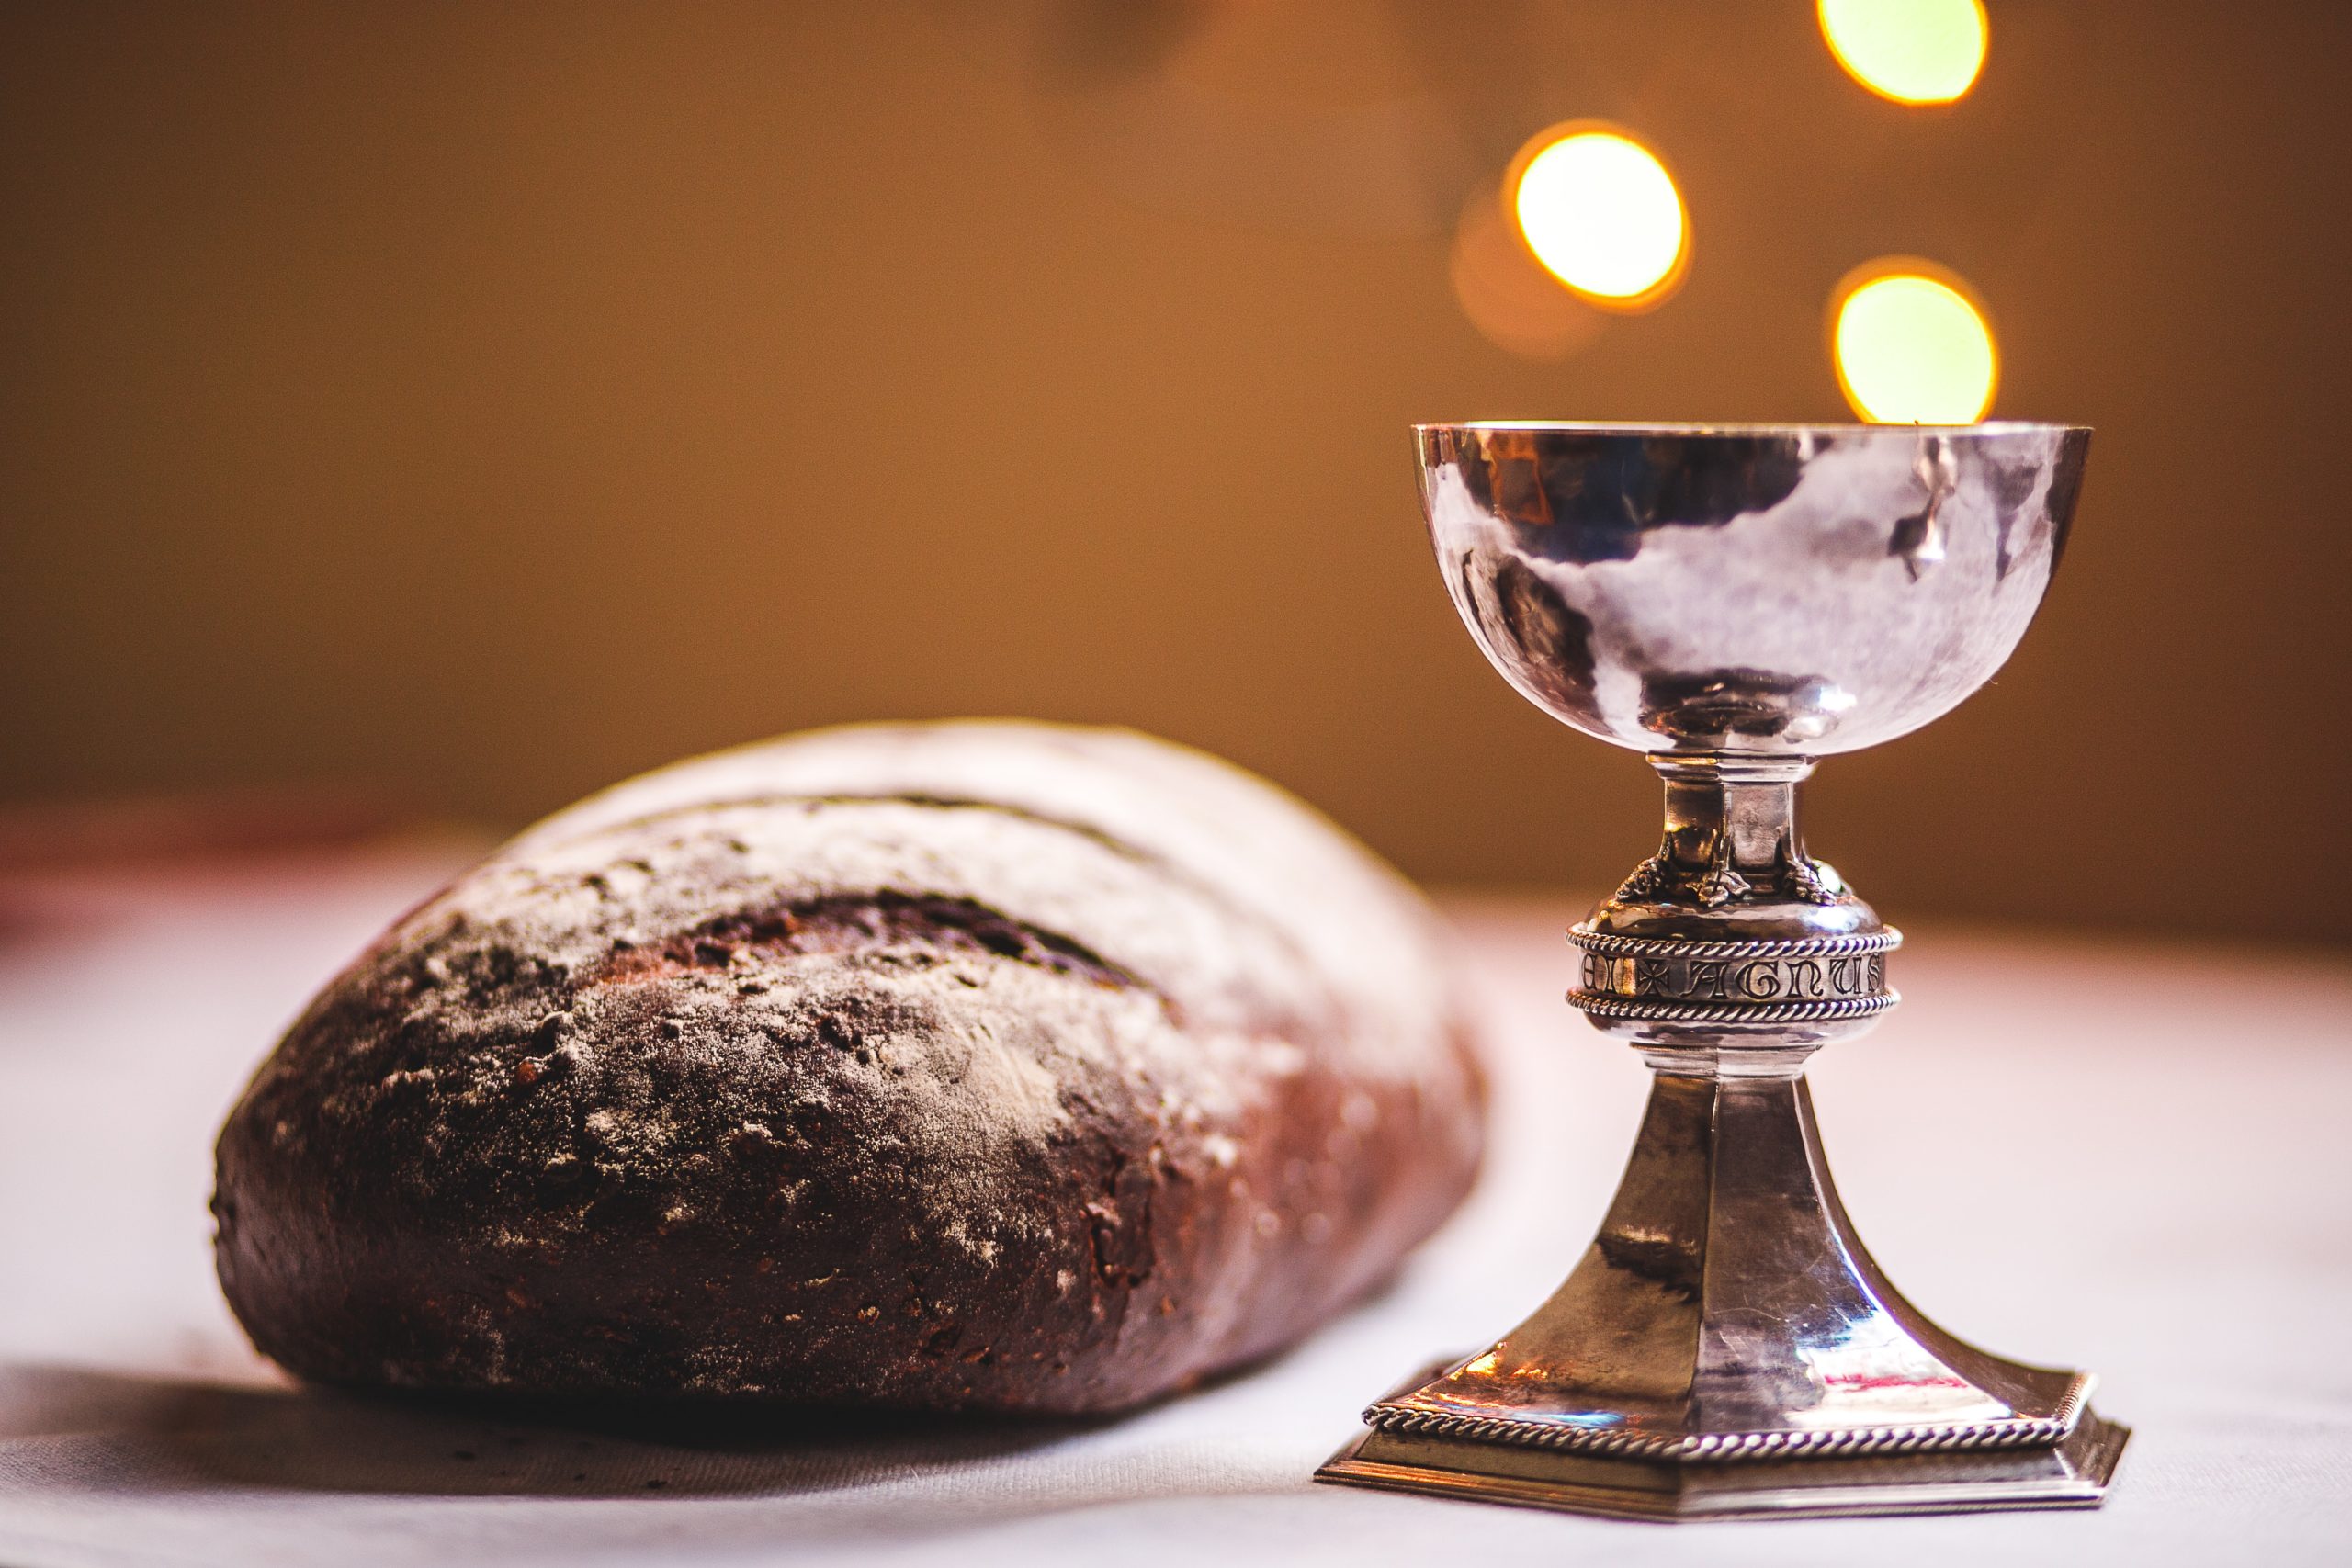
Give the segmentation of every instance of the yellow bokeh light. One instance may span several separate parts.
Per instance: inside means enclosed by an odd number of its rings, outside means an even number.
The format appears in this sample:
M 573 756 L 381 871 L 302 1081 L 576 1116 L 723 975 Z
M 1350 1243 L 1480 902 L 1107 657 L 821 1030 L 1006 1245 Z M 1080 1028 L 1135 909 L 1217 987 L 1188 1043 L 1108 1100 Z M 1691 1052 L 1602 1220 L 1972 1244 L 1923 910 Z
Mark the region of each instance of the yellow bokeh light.
M 1990 30 L 1982 0 L 1816 0 L 1819 22 L 1832 52 L 1848 72 L 1871 91 L 1901 104 L 1923 105 L 1952 102 L 1968 92 L 1982 70 Z
M 1662 300 L 1679 280 L 1688 250 L 1684 209 L 1673 180 L 1656 155 L 1623 133 L 1599 127 L 1564 125 L 1529 142 L 1506 182 L 1507 205 L 1529 250 L 1546 271 L 1587 299 L 1617 310 L 1644 310 Z
M 1867 421 L 1886 423 L 1963 424 L 1978 421 L 1991 405 L 1997 379 L 1997 355 L 1990 325 L 1962 288 L 1909 265 L 1875 264 L 1850 276 L 1839 294 L 1834 313 L 1833 355 L 1839 380 L 1850 405 Z

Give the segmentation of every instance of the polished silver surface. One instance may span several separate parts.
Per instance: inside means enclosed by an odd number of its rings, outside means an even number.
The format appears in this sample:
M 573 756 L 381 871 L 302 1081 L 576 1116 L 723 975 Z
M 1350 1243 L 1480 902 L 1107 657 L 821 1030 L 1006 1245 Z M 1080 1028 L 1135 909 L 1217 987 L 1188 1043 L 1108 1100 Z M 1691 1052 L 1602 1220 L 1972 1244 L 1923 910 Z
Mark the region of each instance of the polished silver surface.
M 1823 1155 L 1804 1073 L 1816 1048 L 1863 1032 L 1900 999 L 1887 984 L 1887 958 L 1902 941 L 1802 840 L 1795 792 L 1817 756 L 1892 739 L 1946 712 L 1996 672 L 2023 635 L 2062 551 L 2087 449 L 2086 430 L 2011 423 L 1973 427 L 1422 426 L 1419 433 L 1430 535 L 1457 607 L 1489 659 L 1521 693 L 1576 728 L 1645 753 L 1666 786 L 1660 846 L 1569 937 L 1581 964 L 1567 999 L 1601 1031 L 1636 1046 L 1656 1076 L 1649 1108 L 1617 1196 L 1594 1243 L 1551 1301 L 1488 1348 L 1417 1379 L 1364 1412 L 1369 1429 L 1317 1472 L 1322 1479 L 1645 1518 L 1749 1517 L 2096 1506 L 2129 1434 L 2088 1411 L 2089 1374 L 2011 1363 L 1948 1335 L 1905 1302 L 1872 1262 L 1842 1208 Z
M 1494 665 L 1531 701 L 1585 733 L 1638 750 L 1811 758 L 1876 745 L 1936 718 L 1977 689 L 2009 656 L 2032 617 L 2062 553 L 2083 473 L 2090 432 L 2076 427 L 2012 423 L 1959 427 L 1433 425 L 1418 428 L 1424 506 L 1432 545 L 1457 608 Z

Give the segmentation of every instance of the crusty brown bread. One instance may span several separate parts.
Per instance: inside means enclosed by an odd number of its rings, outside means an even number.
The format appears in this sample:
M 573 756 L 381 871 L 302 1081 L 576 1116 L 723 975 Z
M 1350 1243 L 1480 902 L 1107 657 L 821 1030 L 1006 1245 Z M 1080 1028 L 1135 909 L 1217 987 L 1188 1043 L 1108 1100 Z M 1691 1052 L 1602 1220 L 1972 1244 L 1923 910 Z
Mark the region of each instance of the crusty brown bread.
M 218 1145 L 218 1266 L 227 1298 L 260 1348 L 302 1376 L 354 1383 L 1075 1413 L 1128 1406 L 1283 1347 L 1382 1278 L 1456 1206 L 1481 1147 L 1482 1089 L 1422 904 L 1394 874 L 1295 800 L 1204 755 L 1124 731 L 973 723 L 823 730 L 691 761 L 629 782 L 535 827 L 400 922 L 315 998 L 232 1111 Z

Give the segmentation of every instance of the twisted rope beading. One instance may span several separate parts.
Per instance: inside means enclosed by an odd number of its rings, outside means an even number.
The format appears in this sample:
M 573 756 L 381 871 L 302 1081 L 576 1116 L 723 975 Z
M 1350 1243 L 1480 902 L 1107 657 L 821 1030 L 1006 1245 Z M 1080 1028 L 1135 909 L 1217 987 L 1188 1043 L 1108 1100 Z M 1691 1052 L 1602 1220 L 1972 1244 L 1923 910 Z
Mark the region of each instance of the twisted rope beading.
M 1953 1427 L 1850 1428 L 1675 1436 L 1566 1427 L 1496 1417 L 1475 1417 L 1377 1404 L 1363 1413 L 1366 1424 L 1393 1434 L 1496 1442 L 1613 1457 L 1667 1459 L 1683 1462 L 1713 1462 L 1796 1456 L 1919 1453 L 2054 1445 L 2071 1435 L 2079 1418 L 2086 1387 L 2079 1377 L 2052 1416 L 2019 1417 Z
M 1891 928 L 1880 933 L 1785 941 L 1764 940 L 1724 942 L 1647 938 L 1597 932 L 1579 925 L 1569 928 L 1566 940 L 1580 949 L 1605 957 L 1693 958 L 1702 960 L 1733 960 L 1747 958 L 1794 958 L 1855 955 L 1890 952 L 1901 945 L 1903 933 Z
M 1742 1004 L 1731 1003 L 1697 1003 L 1631 998 L 1577 988 L 1567 993 L 1567 1003 L 1577 1009 L 1600 1017 L 1640 1021 L 1771 1023 L 1816 1021 L 1869 1016 L 1892 1009 L 1901 1000 L 1898 993 L 1889 991 L 1865 997 L 1804 1001 Z

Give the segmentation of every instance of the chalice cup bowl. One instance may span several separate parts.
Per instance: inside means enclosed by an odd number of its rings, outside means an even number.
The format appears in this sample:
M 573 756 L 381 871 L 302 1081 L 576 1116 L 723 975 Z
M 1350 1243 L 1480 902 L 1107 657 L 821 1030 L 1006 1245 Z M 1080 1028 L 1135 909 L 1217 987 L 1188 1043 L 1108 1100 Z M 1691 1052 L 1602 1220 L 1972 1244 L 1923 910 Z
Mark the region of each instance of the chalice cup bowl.
M 1449 593 L 1487 659 L 1523 696 L 1577 730 L 1643 753 L 1665 782 L 1665 828 L 1659 847 L 1567 937 L 1582 958 L 1570 1005 L 1644 1055 L 1654 1086 L 1626 1173 L 1594 1241 L 1551 1300 L 1489 1348 L 1412 1378 L 1364 1413 L 1365 1429 L 1317 1473 L 1329 1481 L 1651 1519 L 1871 1515 L 2097 1506 L 2129 1433 L 2089 1409 L 2090 1374 L 2000 1359 L 1946 1334 L 1908 1303 L 1876 1268 L 1843 1210 L 1825 1162 L 1804 1073 L 1818 1046 L 1861 1033 L 1899 999 L 1886 983 L 1887 958 L 1902 940 L 1799 837 L 1795 789 L 1821 757 L 1893 739 L 1944 714 L 1996 673 L 2025 632 L 2063 551 L 2087 453 L 2088 430 L 2026 423 L 1955 426 L 1649 426 L 1475 423 L 1417 429 L 1428 528 Z

